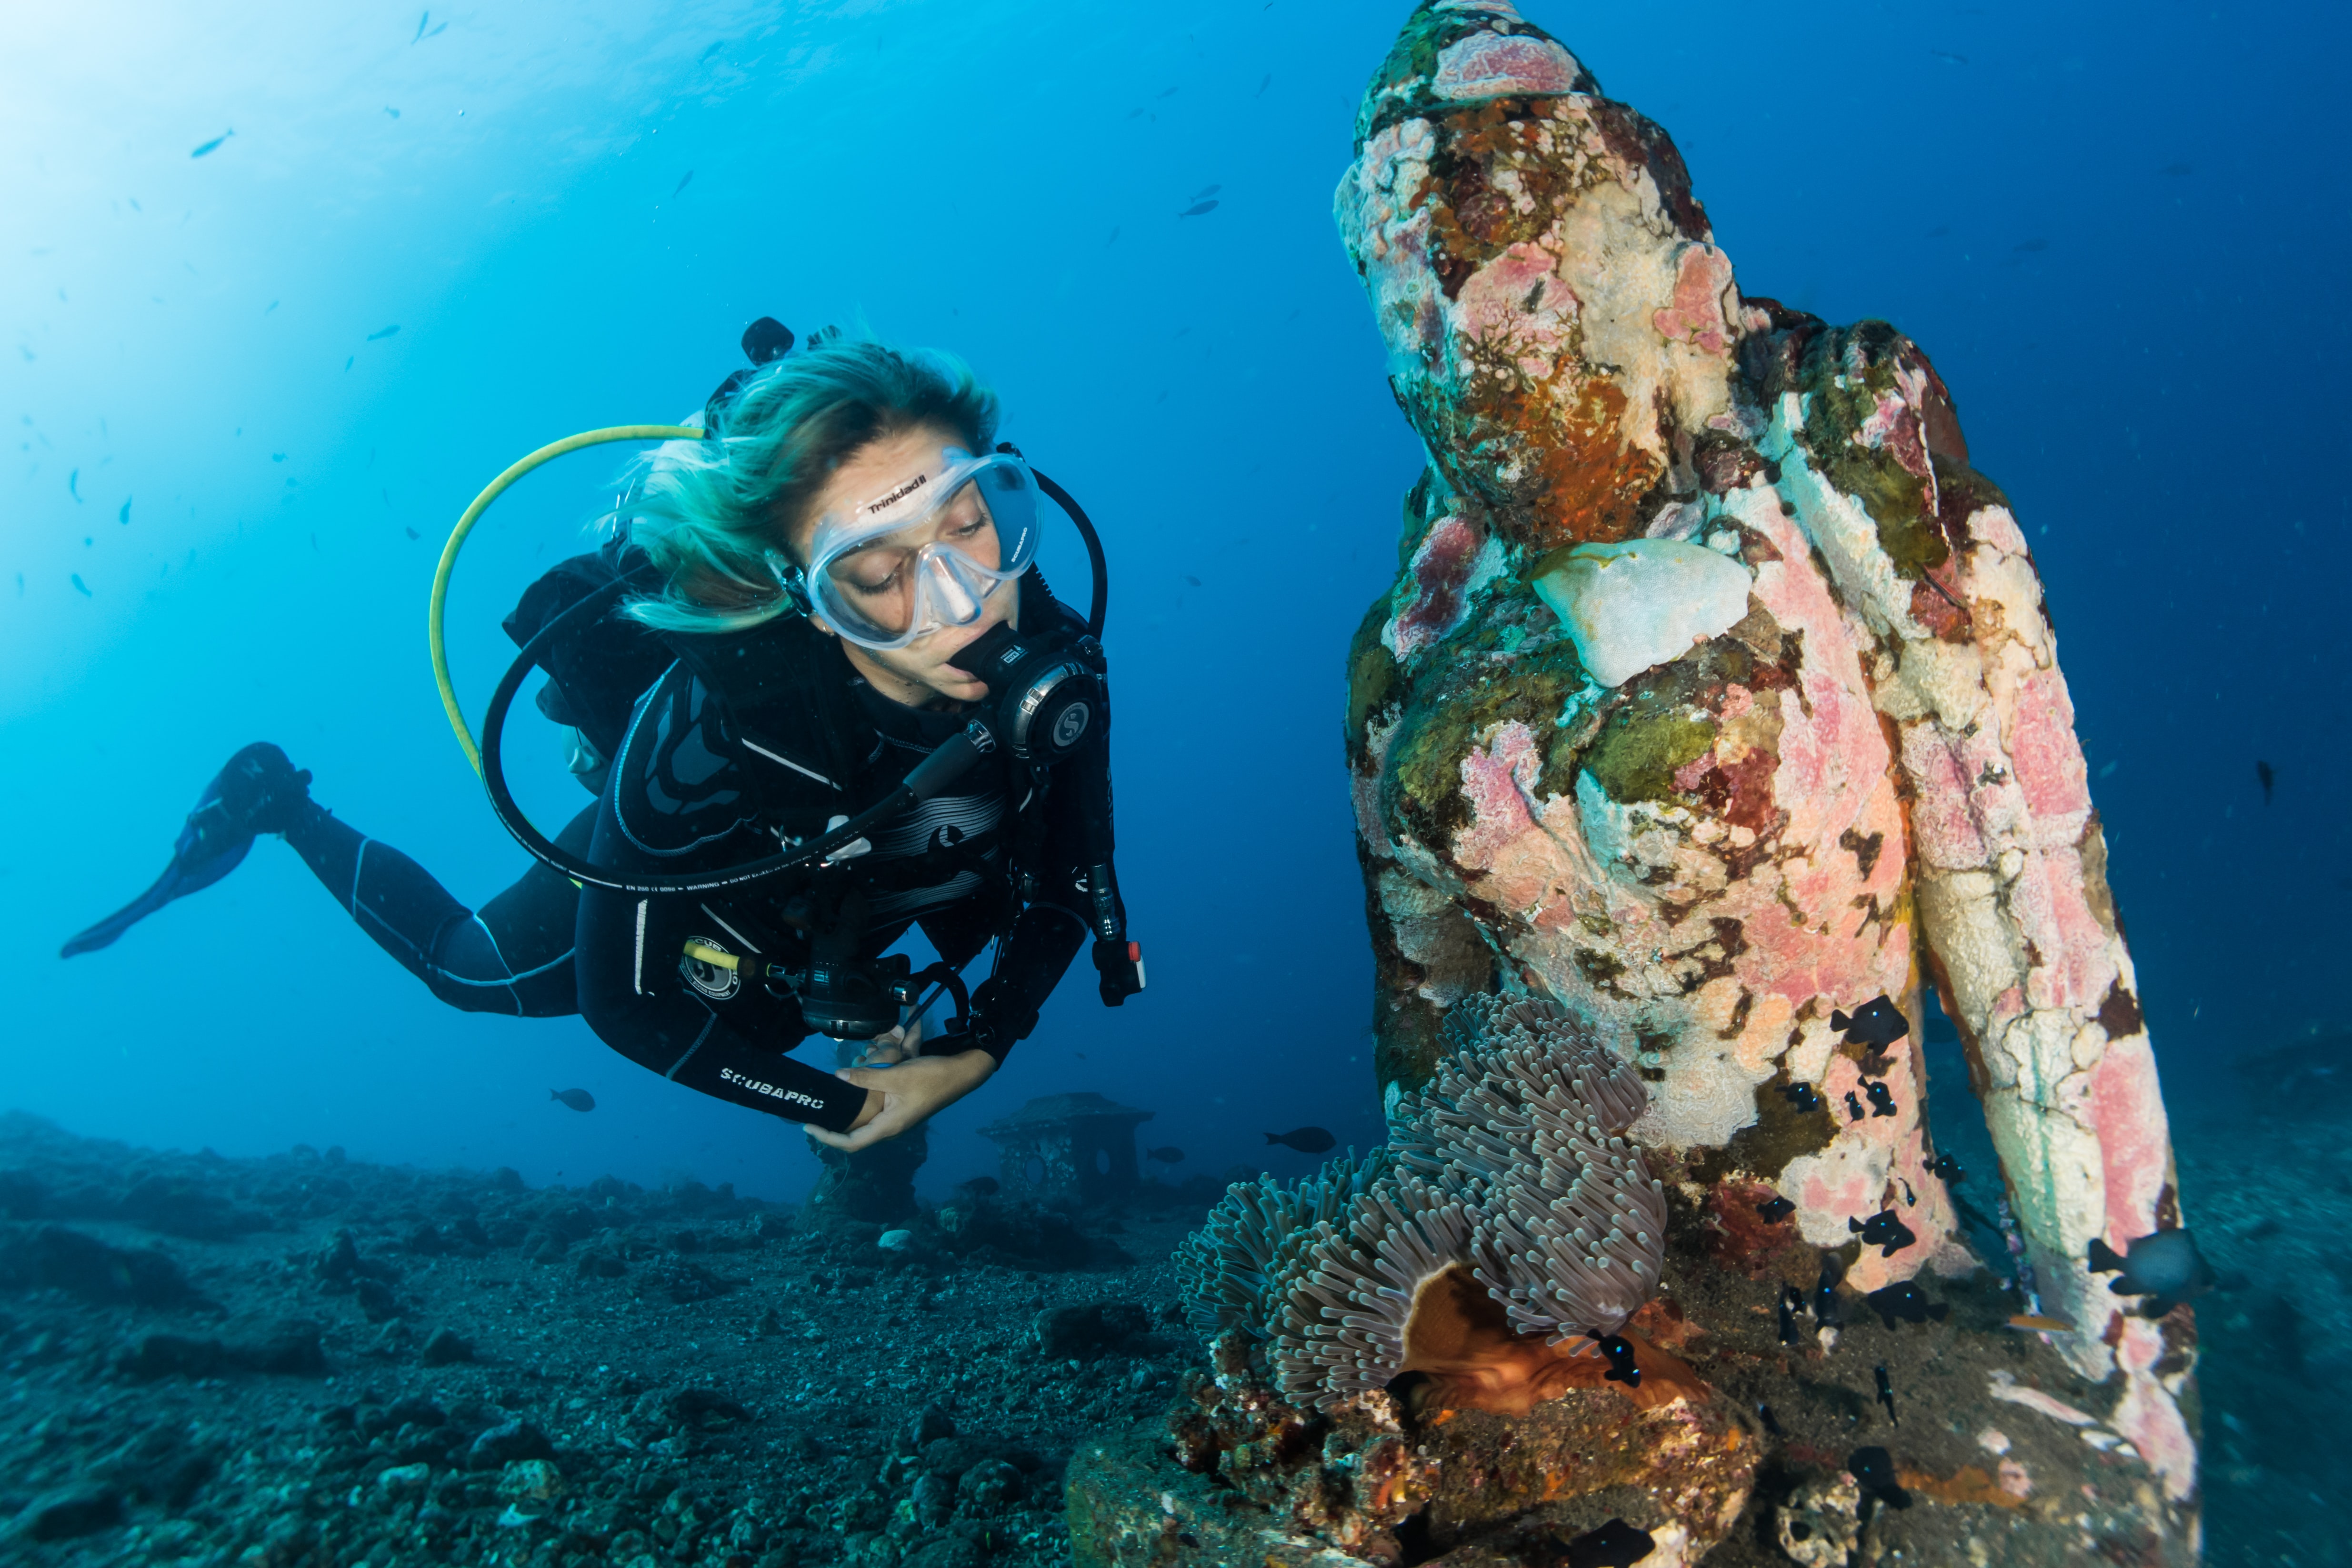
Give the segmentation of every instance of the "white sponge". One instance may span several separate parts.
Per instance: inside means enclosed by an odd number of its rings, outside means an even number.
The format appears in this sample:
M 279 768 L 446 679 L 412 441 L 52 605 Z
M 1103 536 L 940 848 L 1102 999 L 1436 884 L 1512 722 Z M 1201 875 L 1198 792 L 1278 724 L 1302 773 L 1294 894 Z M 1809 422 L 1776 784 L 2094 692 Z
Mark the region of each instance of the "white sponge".
M 1643 671 L 1678 657 L 1697 643 L 1725 632 L 1747 614 L 1751 577 L 1743 564 L 1706 547 L 1677 540 L 1646 538 L 1575 547 L 1562 566 L 1536 579 L 1533 589 L 1567 628 L 1591 678 L 1603 686 L 1614 687 Z

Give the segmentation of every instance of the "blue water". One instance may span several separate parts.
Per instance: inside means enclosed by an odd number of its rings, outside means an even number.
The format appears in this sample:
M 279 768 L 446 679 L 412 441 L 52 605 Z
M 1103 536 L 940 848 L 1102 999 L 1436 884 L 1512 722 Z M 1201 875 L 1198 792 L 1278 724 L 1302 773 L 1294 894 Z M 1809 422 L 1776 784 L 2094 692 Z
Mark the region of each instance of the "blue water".
M 793 1127 L 678 1090 L 610 1053 L 575 1019 L 525 1022 L 448 1011 L 364 938 L 280 843 L 100 955 L 60 962 L 58 943 L 147 884 L 199 787 L 238 745 L 267 737 L 317 773 L 314 796 L 479 903 L 525 864 L 488 814 L 435 698 L 422 632 L 436 549 L 466 500 L 514 456 L 574 429 L 683 416 L 733 367 L 745 321 L 837 322 L 963 353 L 1004 395 L 1007 435 L 1090 506 L 1110 546 L 1121 874 L 1152 988 L 1117 1013 L 1098 1007 L 1085 962 L 1003 1073 L 934 1126 L 931 1189 L 993 1165 L 976 1127 L 1036 1094 L 1090 1088 L 1157 1113 L 1144 1137 L 1187 1150 L 1180 1174 L 1260 1159 L 1263 1132 L 1316 1122 L 1360 1145 L 1380 1137 L 1367 1030 L 1370 978 L 1339 747 L 1343 651 L 1392 570 L 1398 502 L 1420 459 L 1382 382 L 1383 352 L 1328 216 L 1359 93 L 1407 7 L 1284 0 L 1113 6 L 926 0 L 819 5 L 524 4 L 463 10 L 278 3 L 236 8 L 91 3 L 16 15 L 0 64 L 0 412 L 8 434 L 0 554 L 0 1099 L 92 1134 L 238 1154 L 341 1143 L 357 1158 L 517 1167 L 533 1181 L 684 1175 L 790 1197 L 816 1168 Z M 2352 143 L 2332 90 L 2347 25 L 2332 6 L 2193 7 L 1579 6 L 1527 8 L 1678 141 L 1744 287 L 1840 320 L 1883 315 L 1923 343 L 1957 395 L 1978 466 L 2009 489 L 2046 578 L 2149 1016 L 2176 1103 L 2210 1098 L 2231 1059 L 2343 1021 L 2336 912 L 2352 883 L 2339 612 L 2347 574 L 2340 174 Z M 616 462 L 608 450 L 545 469 L 492 513 L 457 572 L 450 654 L 474 716 L 511 651 L 495 624 L 534 573 L 583 544 Z M 585 802 L 534 715 L 509 739 L 525 803 L 550 827 Z M 1047 570 L 1071 591 L 1082 579 L 1066 535 Z M 576 1084 L 600 1102 L 583 1117 L 546 1098 Z M 1213 213 L 1175 215 L 1214 183 Z

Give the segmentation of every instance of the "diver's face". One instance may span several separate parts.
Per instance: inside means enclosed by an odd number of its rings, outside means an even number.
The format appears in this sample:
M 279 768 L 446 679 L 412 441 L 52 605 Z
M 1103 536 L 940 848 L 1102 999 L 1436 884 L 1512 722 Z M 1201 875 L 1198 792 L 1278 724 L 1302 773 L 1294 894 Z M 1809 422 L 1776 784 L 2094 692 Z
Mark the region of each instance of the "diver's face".
M 968 624 L 939 628 L 898 649 L 874 650 L 845 638 L 842 644 L 854 665 L 885 695 L 916 706 L 940 697 L 959 702 L 976 701 L 987 695 L 986 685 L 946 662 L 1000 622 L 1018 624 L 1019 584 L 1008 581 L 988 595 L 977 618 Z M 962 447 L 966 438 L 944 426 L 923 425 L 880 438 L 856 451 L 841 464 L 814 500 L 791 541 L 794 559 L 806 562 L 819 517 L 851 514 L 860 506 L 926 471 L 937 472 L 943 447 Z M 887 624 L 889 594 L 911 591 L 893 572 L 901 564 L 877 549 L 871 559 L 847 558 L 840 565 L 845 586 L 876 607 L 875 620 Z M 987 531 L 984 514 L 968 517 L 953 506 L 942 510 L 928 531 L 940 535 L 938 542 L 966 550 L 987 566 L 994 566 L 994 536 L 966 540 L 957 529 Z M 820 612 L 810 617 L 820 631 L 838 635 Z

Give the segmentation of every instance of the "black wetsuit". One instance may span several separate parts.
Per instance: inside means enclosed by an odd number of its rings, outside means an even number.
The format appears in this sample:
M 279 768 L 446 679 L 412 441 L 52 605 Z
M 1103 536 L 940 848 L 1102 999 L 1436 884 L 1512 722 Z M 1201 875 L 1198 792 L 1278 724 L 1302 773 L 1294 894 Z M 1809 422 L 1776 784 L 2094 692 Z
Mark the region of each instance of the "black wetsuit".
M 782 1053 L 808 1032 L 796 1003 L 757 982 L 752 971 L 770 963 L 798 969 L 816 958 L 875 958 L 917 924 L 944 959 L 959 967 L 1001 936 L 993 974 L 973 994 L 971 1033 L 936 1039 L 927 1050 L 983 1049 L 998 1059 L 1035 1025 L 1039 1009 L 1087 937 L 1086 840 L 1075 779 L 1080 768 L 1107 768 L 1107 724 L 1085 750 L 1040 779 L 1000 751 L 985 758 L 947 791 L 908 810 L 866 835 L 870 850 L 816 871 L 788 873 L 714 894 L 638 895 L 590 887 L 582 894 L 577 956 L 582 1013 L 605 1041 L 646 1067 L 719 1098 L 839 1129 L 854 1118 L 866 1092 Z M 855 672 L 835 641 L 794 618 L 728 637 L 673 638 L 682 657 L 644 697 L 612 766 L 588 858 L 614 871 L 674 873 L 719 868 L 773 853 L 778 841 L 804 841 L 886 796 L 916 763 L 964 725 L 961 716 L 909 708 L 879 696 Z M 1068 614 L 1033 576 L 1024 586 L 1024 624 Z M 730 972 L 685 956 L 688 941 L 753 960 Z
M 563 874 L 535 862 L 520 879 L 476 911 L 467 908 L 416 862 L 387 844 L 366 837 L 307 800 L 283 836 L 368 936 L 445 1001 L 459 1009 L 543 1018 L 579 1012 L 572 963 L 579 892 Z M 596 807 L 583 810 L 556 838 L 561 847 L 582 854 L 591 841 Z

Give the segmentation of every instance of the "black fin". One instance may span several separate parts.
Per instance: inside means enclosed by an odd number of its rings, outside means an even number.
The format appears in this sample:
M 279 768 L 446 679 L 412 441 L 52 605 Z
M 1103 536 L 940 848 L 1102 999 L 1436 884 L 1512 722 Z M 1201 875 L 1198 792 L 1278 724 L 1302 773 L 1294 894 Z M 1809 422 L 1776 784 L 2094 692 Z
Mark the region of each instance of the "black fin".
M 2091 1272 L 2098 1273 L 2122 1270 L 2127 1267 L 2127 1260 L 2117 1253 L 2099 1238 L 2094 1238 L 2088 1245 L 2088 1266 Z

